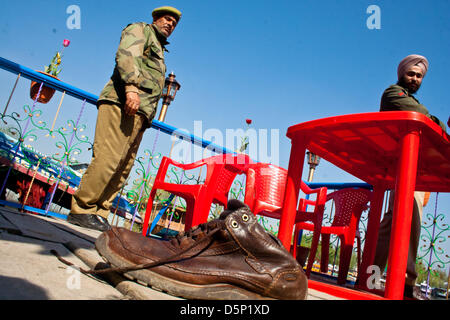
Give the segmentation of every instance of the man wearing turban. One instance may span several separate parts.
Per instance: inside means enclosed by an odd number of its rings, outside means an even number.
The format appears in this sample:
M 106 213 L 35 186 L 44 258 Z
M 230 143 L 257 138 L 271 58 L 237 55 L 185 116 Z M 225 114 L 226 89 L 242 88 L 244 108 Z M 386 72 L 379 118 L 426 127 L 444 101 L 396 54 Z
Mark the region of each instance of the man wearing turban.
M 413 54 L 406 57 L 400 62 L 397 70 L 398 80 L 397 84 L 392 85 L 384 91 L 380 105 L 380 111 L 415 111 L 424 114 L 438 124 L 439 124 L 444 131 L 446 130 L 445 124 L 436 117 L 430 114 L 425 106 L 419 103 L 419 101 L 413 96 L 419 89 L 428 70 L 429 64 L 427 59 L 420 55 Z
M 445 131 L 446 127 L 439 119 L 434 116 L 429 114 L 428 109 L 423 105 L 413 96 L 420 88 L 422 81 L 428 70 L 429 65 L 428 61 L 425 57 L 413 54 L 408 56 L 401 61 L 397 70 L 398 80 L 397 84 L 392 85 L 385 90 L 382 96 L 380 106 L 380 111 L 414 111 L 424 114 L 438 124 Z M 423 192 L 414 192 L 414 198 L 413 213 L 410 238 L 409 249 L 404 292 L 406 297 L 417 299 L 424 299 L 419 290 L 415 285 L 417 276 L 416 267 L 416 259 L 420 236 L 422 215 L 423 207 L 426 203 L 425 197 L 430 195 Z M 380 270 L 384 270 L 387 262 L 392 221 L 392 210 L 394 202 L 394 192 L 391 191 L 388 210 L 384 215 L 383 219 L 380 224 L 379 234 L 374 264 L 380 267 Z

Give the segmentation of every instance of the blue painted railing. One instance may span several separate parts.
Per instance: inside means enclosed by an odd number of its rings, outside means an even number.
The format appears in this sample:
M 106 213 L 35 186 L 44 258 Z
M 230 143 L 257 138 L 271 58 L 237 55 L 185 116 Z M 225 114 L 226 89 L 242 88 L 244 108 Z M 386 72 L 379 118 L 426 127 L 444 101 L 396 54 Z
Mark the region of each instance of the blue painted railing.
M 329 189 L 333 190 L 337 190 L 347 188 L 362 188 L 366 189 L 373 190 L 373 186 L 369 184 L 365 183 L 356 183 L 358 182 L 352 183 L 339 183 L 319 182 L 305 182 L 309 187 L 313 189 L 315 188 L 326 187 Z
M 44 82 L 46 86 L 53 88 L 59 91 L 65 91 L 67 95 L 69 95 L 82 100 L 85 100 L 89 103 L 95 105 L 99 97 L 90 93 L 70 85 L 64 82 L 55 79 L 44 74 L 39 73 L 29 68 L 16 63 L 1 57 L 0 58 L 0 68 L 1 68 L 15 74 L 19 74 L 23 77 L 37 82 Z
M 23 77 L 38 82 L 44 82 L 46 86 L 53 88 L 59 91 L 66 92 L 66 94 L 74 97 L 83 100 L 91 104 L 96 105 L 98 98 L 98 96 L 78 88 L 71 85 L 35 71 L 29 68 L 16 63 L 1 57 L 0 58 L 0 68 L 15 74 L 19 74 Z M 187 132 L 157 120 L 153 120 L 152 124 L 152 128 L 159 130 L 169 135 L 173 135 L 218 153 L 235 153 L 231 151 L 210 141 L 205 140 Z

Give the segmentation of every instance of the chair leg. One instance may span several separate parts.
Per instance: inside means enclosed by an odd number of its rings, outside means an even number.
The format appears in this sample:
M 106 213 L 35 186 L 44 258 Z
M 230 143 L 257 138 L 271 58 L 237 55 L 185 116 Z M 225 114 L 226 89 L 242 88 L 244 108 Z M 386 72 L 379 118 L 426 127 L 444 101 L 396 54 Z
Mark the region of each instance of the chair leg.
M 341 245 L 341 250 L 339 267 L 339 271 L 337 283 L 340 284 L 345 284 L 348 272 L 353 249 L 353 245 L 345 244 L 344 238 L 343 240 L 342 238 Z
M 358 278 L 359 278 L 361 262 L 361 241 L 360 237 L 355 238 L 357 239 L 357 272 Z
M 186 200 L 187 207 L 186 208 L 185 232 L 196 226 L 202 223 L 206 222 L 207 218 L 207 214 L 205 219 L 204 216 L 206 215 L 202 211 L 206 210 L 199 204 L 198 205 L 198 201 L 190 201 Z
M 296 226 L 295 225 L 294 236 L 294 242 L 292 246 L 291 247 L 290 252 L 296 260 L 297 258 L 297 245 L 299 234 L 300 233 Z
M 311 271 L 314 262 L 320 236 L 320 230 L 319 233 L 316 229 L 313 234 L 313 237 L 311 245 L 310 253 L 308 258 L 308 262 L 306 271 L 306 275 L 309 279 Z
M 185 230 L 186 231 L 190 230 L 193 226 L 195 226 L 194 222 L 195 210 L 195 200 L 193 199 L 185 199 L 186 203 L 185 223 L 184 231 Z
M 329 256 L 329 251 L 330 235 L 328 234 L 322 234 L 321 253 L 320 271 L 326 273 L 328 272 Z
M 151 191 L 147 204 L 143 225 L 142 235 L 145 236 L 147 235 L 147 231 L 148 231 L 150 217 L 152 212 L 154 196 L 155 196 L 157 189 Z
M 206 223 L 208 219 L 210 212 L 212 204 L 212 201 L 207 203 L 205 202 L 203 203 L 201 208 L 200 209 L 198 215 L 197 213 L 198 218 L 196 222 L 196 225 L 204 223 Z M 226 207 L 225 208 L 226 210 Z

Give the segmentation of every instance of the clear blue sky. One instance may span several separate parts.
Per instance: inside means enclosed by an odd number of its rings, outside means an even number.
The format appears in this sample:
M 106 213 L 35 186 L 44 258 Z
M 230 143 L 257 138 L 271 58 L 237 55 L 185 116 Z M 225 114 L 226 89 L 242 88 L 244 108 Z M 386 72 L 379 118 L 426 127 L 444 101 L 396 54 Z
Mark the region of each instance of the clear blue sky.
M 140 21 L 151 22 L 151 12 L 153 8 L 164 5 L 173 5 L 183 11 L 183 16 L 171 39 L 166 61 L 169 72 L 174 71 L 183 87 L 170 107 L 166 123 L 193 131 L 194 120 L 203 120 L 203 130 L 216 128 L 225 133 L 226 129 L 246 128 L 245 119 L 251 117 L 255 129 L 278 129 L 280 133 L 280 166 L 287 167 L 291 142 L 285 137 L 286 129 L 294 124 L 314 119 L 343 114 L 378 111 L 381 92 L 396 81 L 396 68 L 402 58 L 411 53 L 423 54 L 430 60 L 430 68 L 417 97 L 435 115 L 446 123 L 449 116 L 448 81 L 450 46 L 450 0 L 422 1 L 359 1 L 353 0 L 293 1 L 211 1 L 201 0 L 179 1 L 107 1 L 103 0 L 85 1 L 42 0 L 38 1 L 3 1 L 0 16 L 0 56 L 34 69 L 42 69 L 61 46 L 62 39 L 71 39 L 71 46 L 65 50 L 62 66 L 61 80 L 98 95 L 111 74 L 121 31 L 127 24 Z M 327 163 L 322 163 L 316 172 L 315 181 L 356 181 L 353 177 L 344 174 Z M 69 16 L 65 10 L 74 3 L 81 8 L 81 30 L 69 30 L 65 24 Z M 378 5 L 381 10 L 381 29 L 369 30 L 365 24 L 370 15 L 365 10 L 371 5 Z M 22 80 L 10 107 L 19 109 L 24 104 L 32 102 L 25 98 L 29 80 Z M 6 101 L 15 76 L 0 71 L 0 101 Z M 66 98 L 61 115 L 61 119 L 74 118 L 81 104 L 78 100 Z M 82 120 L 92 129 L 95 123 L 96 109 L 90 105 Z M 440 194 L 439 211 L 450 215 L 450 198 L 448 194 Z M 155 133 L 148 131 L 141 149 L 152 149 Z M 57 98 L 43 108 L 53 114 L 59 102 Z M 156 148 L 163 150 L 171 143 L 161 138 Z M 426 211 L 434 211 L 434 194 Z

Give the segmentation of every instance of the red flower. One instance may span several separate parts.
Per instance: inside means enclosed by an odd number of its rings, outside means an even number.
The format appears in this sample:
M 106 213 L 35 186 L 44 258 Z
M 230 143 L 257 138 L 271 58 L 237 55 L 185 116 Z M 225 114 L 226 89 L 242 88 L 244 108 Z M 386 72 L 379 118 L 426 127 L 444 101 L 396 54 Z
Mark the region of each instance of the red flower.
M 252 120 L 250 119 L 246 119 L 246 122 L 249 126 L 252 122 Z
M 64 39 L 63 44 L 64 47 L 68 47 L 70 44 L 70 40 L 66 39 Z

